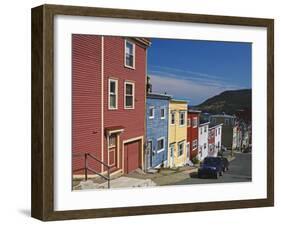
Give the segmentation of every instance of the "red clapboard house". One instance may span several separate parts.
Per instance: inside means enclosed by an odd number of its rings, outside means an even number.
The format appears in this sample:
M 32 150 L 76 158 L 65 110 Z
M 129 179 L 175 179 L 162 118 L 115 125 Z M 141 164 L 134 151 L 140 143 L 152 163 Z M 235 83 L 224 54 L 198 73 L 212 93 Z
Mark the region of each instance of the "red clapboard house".
M 199 119 L 201 111 L 193 110 L 188 110 L 187 121 L 187 147 L 188 159 L 191 160 L 198 156 L 198 131 Z
M 73 34 L 72 39 L 72 129 L 73 172 L 75 176 L 84 175 L 85 163 L 85 154 L 88 153 L 87 158 L 87 163 L 90 168 L 97 172 L 106 172 L 110 165 L 110 172 L 115 172 L 128 173 L 138 168 L 143 168 L 143 148 L 145 133 L 145 98 L 146 76 L 146 61 L 147 49 L 150 45 L 150 40 L 143 38 L 128 38 L 108 36 L 85 35 Z

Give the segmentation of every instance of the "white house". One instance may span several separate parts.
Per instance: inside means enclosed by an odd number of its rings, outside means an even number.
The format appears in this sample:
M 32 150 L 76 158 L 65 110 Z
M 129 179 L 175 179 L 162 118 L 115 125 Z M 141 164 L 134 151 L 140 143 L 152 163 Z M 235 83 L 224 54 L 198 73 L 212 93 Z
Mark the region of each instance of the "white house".
M 222 124 L 218 124 L 214 125 L 215 124 L 210 124 L 209 127 L 209 136 L 208 141 L 209 145 L 208 156 L 217 156 L 219 151 L 221 150 L 222 142 Z
M 208 136 L 209 126 L 209 122 L 205 122 L 207 123 L 203 123 L 198 126 L 198 157 L 201 162 L 205 157 L 209 156 L 208 155 Z
M 218 124 L 217 126 L 216 124 L 215 131 L 215 151 L 216 155 L 221 149 L 222 141 L 222 125 L 224 124 Z

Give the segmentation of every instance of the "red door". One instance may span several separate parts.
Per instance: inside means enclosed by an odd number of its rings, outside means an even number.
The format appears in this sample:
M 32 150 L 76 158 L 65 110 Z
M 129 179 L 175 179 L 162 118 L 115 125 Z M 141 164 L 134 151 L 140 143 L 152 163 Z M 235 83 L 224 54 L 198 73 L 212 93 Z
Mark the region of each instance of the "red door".
M 137 141 L 131 142 L 124 145 L 124 167 L 125 173 L 129 173 L 135 170 L 140 167 L 140 142 L 139 140 Z

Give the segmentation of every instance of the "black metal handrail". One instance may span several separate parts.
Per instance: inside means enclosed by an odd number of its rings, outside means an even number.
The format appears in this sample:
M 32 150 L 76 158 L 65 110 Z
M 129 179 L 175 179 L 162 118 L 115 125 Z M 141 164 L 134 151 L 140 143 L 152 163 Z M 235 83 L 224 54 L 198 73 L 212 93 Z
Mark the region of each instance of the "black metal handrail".
M 84 168 L 78 169 L 80 170 L 84 169 L 85 177 L 86 182 L 88 179 L 88 171 L 90 171 L 94 173 L 107 180 L 108 184 L 108 188 L 110 188 L 110 166 L 103 162 L 93 155 L 89 153 L 80 153 L 76 154 L 73 154 L 73 157 L 79 157 L 84 156 Z M 100 173 L 93 169 L 94 168 L 89 167 L 88 157 L 89 157 L 94 160 L 95 160 L 107 168 L 107 176 L 104 175 Z

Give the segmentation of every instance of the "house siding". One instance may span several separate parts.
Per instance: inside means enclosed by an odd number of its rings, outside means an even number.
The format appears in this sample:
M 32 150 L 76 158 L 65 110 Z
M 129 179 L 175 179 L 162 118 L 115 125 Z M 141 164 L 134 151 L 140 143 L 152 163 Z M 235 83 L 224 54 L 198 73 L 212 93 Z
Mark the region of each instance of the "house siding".
M 198 132 L 199 118 L 200 114 L 198 113 L 196 113 L 188 112 L 187 118 L 190 120 L 191 124 L 188 128 L 187 126 L 188 133 L 187 131 L 187 136 L 186 138 L 189 143 L 190 141 L 190 153 L 188 155 L 190 160 L 191 160 L 196 157 L 197 157 L 198 153 L 198 147 L 199 143 L 198 138 Z M 197 126 L 195 127 L 193 127 L 192 122 L 193 118 L 197 117 Z M 197 140 L 197 148 L 193 149 L 192 146 L 192 144 L 194 140 Z
M 177 167 L 186 164 L 187 160 L 187 150 L 186 146 L 187 130 L 187 121 L 184 126 L 179 126 L 179 111 L 184 111 L 186 115 L 187 113 L 187 103 L 179 102 L 171 100 L 169 104 L 169 114 L 170 114 L 169 118 L 171 118 L 171 112 L 175 111 L 175 125 L 171 125 L 170 121 L 169 124 L 169 139 L 168 160 L 168 165 L 171 167 Z M 180 142 L 183 142 L 184 146 L 183 154 L 179 156 L 178 153 L 178 147 Z M 171 153 L 171 145 L 173 145 L 174 143 L 174 148 L 175 148 L 173 153 Z
M 168 146 L 168 133 L 169 111 L 169 99 L 163 99 L 155 98 L 147 96 L 146 105 L 146 140 L 152 142 L 151 152 L 147 154 L 146 160 L 146 164 L 145 164 L 147 168 L 154 167 L 161 165 L 166 165 L 167 160 Z M 164 151 L 157 152 L 157 140 L 160 138 L 164 138 Z M 154 107 L 154 118 L 149 118 L 149 111 L 150 107 Z M 165 118 L 161 120 L 161 114 L 160 112 L 163 107 L 165 110 Z
M 73 50 L 72 59 L 72 110 L 73 114 L 72 121 L 72 148 L 73 154 L 89 152 L 107 164 L 109 163 L 107 135 L 105 129 L 109 127 L 115 127 L 122 126 L 123 130 L 119 134 L 117 145 L 117 150 L 119 150 L 117 157 L 118 167 L 124 171 L 124 146 L 127 141 L 131 141 L 138 142 L 140 150 L 140 167 L 143 167 L 143 142 L 145 135 L 145 96 L 146 74 L 146 47 L 131 38 L 130 41 L 135 43 L 135 69 L 128 68 L 124 66 L 125 54 L 125 38 L 120 37 L 72 34 L 72 46 Z M 115 110 L 108 110 L 108 80 L 111 78 L 118 80 L 118 108 Z M 125 80 L 134 83 L 135 96 L 134 97 L 134 109 L 124 109 L 124 86 Z M 83 174 L 82 170 L 78 171 L 76 170 L 85 166 L 83 156 L 81 158 L 73 157 L 73 170 L 74 174 Z M 99 172 L 103 170 L 101 166 L 93 161 L 89 163 L 93 168 Z M 103 90 L 103 99 L 101 95 Z
M 202 124 L 204 125 L 199 125 L 198 130 L 198 148 L 199 152 L 198 155 L 200 161 L 201 161 L 206 157 L 208 156 L 208 148 L 209 146 L 208 141 L 209 125 L 207 124 Z

